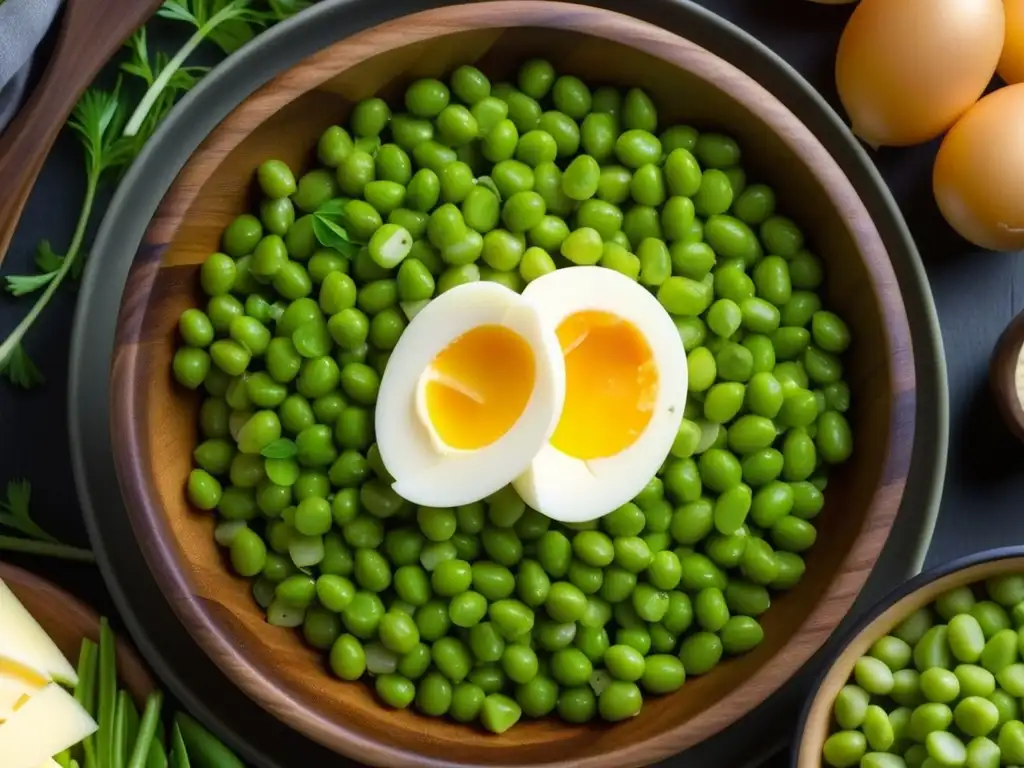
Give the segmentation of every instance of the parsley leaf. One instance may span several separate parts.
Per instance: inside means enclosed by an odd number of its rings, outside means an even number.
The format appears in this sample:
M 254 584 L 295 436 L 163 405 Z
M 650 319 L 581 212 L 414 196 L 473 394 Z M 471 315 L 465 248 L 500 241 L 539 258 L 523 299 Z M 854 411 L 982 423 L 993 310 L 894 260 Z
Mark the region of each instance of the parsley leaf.
M 323 246 L 334 249 L 350 258 L 354 258 L 360 250 L 360 245 L 351 238 L 344 226 L 345 217 L 344 212 L 345 206 L 348 200 L 344 198 L 337 198 L 327 202 L 313 213 L 313 232 L 317 239 Z
M 15 551 L 83 562 L 94 562 L 94 556 L 90 551 L 62 544 L 33 521 L 30 514 L 31 486 L 26 479 L 8 482 L 6 501 L 0 501 L 0 528 L 7 528 L 22 534 L 25 538 L 0 535 L 0 550 Z
M 66 276 L 72 274 L 81 252 L 100 183 L 108 172 L 124 168 L 134 157 L 133 141 L 120 136 L 127 116 L 119 82 L 112 91 L 91 88 L 85 92 L 74 109 L 68 125 L 83 145 L 86 162 L 86 191 L 76 228 L 66 255 L 57 270 L 38 276 L 16 276 L 8 279 L 8 289 L 19 295 L 46 287 L 26 316 L 0 345 L 0 373 L 17 386 L 29 388 L 44 381 L 41 373 L 24 351 L 22 342 L 28 331 L 45 308 Z M 56 256 L 47 245 L 43 257 L 49 264 Z
M 12 384 L 27 390 L 44 383 L 45 379 L 35 364 L 24 350 L 21 344 L 16 344 L 7 352 L 5 357 L 0 358 L 0 376 L 8 379 Z
M 0 525 L 16 530 L 30 538 L 57 543 L 57 539 L 46 532 L 31 519 L 29 508 L 31 497 L 31 486 L 27 480 L 10 481 L 7 486 L 7 497 L 6 502 L 0 502 Z
M 13 295 L 19 297 L 32 293 L 41 289 L 52 281 L 58 273 L 58 271 L 51 271 L 34 275 L 12 275 L 5 278 L 7 291 Z
M 59 270 L 63 262 L 64 257 L 59 255 L 54 252 L 50 243 L 48 240 L 41 240 L 37 247 L 37 254 L 35 258 L 35 263 L 38 269 L 42 272 L 53 272 Z
M 278 21 L 284 20 L 313 5 L 305 0 L 268 0 L 268 4 L 273 14 Z
M 125 136 L 132 137 L 139 134 L 164 91 L 189 57 L 204 40 L 210 40 L 227 53 L 231 53 L 254 36 L 254 27 L 261 27 L 274 19 L 270 14 L 250 8 L 250 0 L 165 0 L 157 14 L 161 17 L 187 23 L 197 30 L 168 62 L 166 67 L 156 76 L 125 127 Z

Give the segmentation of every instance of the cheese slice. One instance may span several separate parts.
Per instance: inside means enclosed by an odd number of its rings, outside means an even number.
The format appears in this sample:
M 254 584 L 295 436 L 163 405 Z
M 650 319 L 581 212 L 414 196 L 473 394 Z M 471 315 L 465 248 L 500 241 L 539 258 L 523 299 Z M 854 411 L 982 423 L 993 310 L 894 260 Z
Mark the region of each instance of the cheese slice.
M 0 754 L 3 758 L 3 768 L 43 768 L 48 765 L 46 760 L 83 740 L 97 730 L 97 724 L 75 698 L 56 683 L 49 683 L 20 707 L 9 720 L 0 726 Z
M 74 686 L 78 681 L 77 672 L 60 650 L 6 585 L 0 579 L 0 657 L 15 661 L 23 666 L 40 672 L 52 679 L 67 686 Z
M 0 657 L 0 723 L 10 718 L 14 713 L 26 700 L 44 687 L 50 680 L 45 676 L 14 661 Z

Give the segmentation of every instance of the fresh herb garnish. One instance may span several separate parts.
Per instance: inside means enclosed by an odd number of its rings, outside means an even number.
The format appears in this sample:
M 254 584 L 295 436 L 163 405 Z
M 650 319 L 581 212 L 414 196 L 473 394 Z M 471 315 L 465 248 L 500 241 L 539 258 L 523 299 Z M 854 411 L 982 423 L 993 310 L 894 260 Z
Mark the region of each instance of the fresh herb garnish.
M 25 336 L 66 277 L 79 278 L 86 262 L 84 240 L 93 212 L 97 192 L 106 178 L 114 178 L 128 167 L 182 95 L 194 87 L 210 68 L 184 65 L 187 58 L 206 39 L 228 54 L 245 44 L 261 28 L 291 16 L 312 4 L 303 0 L 265 0 L 264 9 L 253 9 L 251 0 L 166 0 L 157 15 L 188 24 L 197 30 L 172 58 L 161 51 L 151 56 L 145 27 L 140 28 L 126 43 L 130 58 L 121 64 L 121 72 L 142 81 L 148 89 L 134 111 L 119 84 L 110 92 L 94 88 L 85 93 L 67 123 L 85 146 L 87 178 L 86 191 L 73 238 L 64 256 L 54 251 L 49 241 L 40 242 L 35 261 L 39 273 L 7 276 L 3 284 L 8 293 L 20 297 L 43 291 L 28 314 L 0 345 L 0 377 L 25 390 L 43 383 L 45 379 L 22 345 Z
M 8 482 L 6 501 L 0 501 L 0 527 L 21 533 L 22 537 L 0 535 L 0 550 L 15 551 L 32 554 L 46 555 L 58 558 L 88 562 L 95 562 L 91 552 L 62 544 L 54 537 L 43 529 L 32 519 L 30 511 L 31 487 L 27 479 Z
M 161 17 L 186 23 L 194 27 L 196 31 L 171 59 L 153 81 L 125 127 L 125 136 L 138 136 L 147 122 L 147 117 L 158 104 L 162 94 L 170 85 L 177 72 L 181 70 L 189 56 L 206 40 L 213 42 L 226 53 L 231 53 L 253 38 L 256 28 L 261 28 L 274 20 L 274 15 L 250 8 L 250 0 L 166 0 L 157 13 Z
M 344 226 L 345 220 L 344 210 L 348 199 L 338 198 L 327 202 L 313 213 L 313 232 L 318 241 L 325 247 L 334 249 L 350 258 L 354 258 L 360 249 L 360 245 L 352 240 Z
M 76 227 L 68 251 L 56 266 L 56 256 L 48 246 L 43 260 L 56 269 L 33 276 L 7 276 L 6 281 L 7 290 L 16 295 L 23 295 L 46 286 L 45 290 L 22 321 L 0 346 L 0 373 L 17 385 L 27 388 L 42 381 L 38 371 L 21 346 L 24 337 L 71 270 L 80 254 L 100 183 L 107 172 L 124 167 L 134 157 L 132 142 L 121 135 L 126 114 L 119 83 L 111 92 L 93 88 L 86 91 L 74 110 L 68 124 L 78 136 L 85 150 L 86 162 L 86 191 Z

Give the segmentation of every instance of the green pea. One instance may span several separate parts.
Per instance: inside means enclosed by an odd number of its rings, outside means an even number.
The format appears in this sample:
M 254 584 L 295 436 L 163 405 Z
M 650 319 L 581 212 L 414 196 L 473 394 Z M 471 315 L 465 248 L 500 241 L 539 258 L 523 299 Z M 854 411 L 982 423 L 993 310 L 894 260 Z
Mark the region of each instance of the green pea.
M 832 734 L 825 741 L 823 747 L 823 756 L 826 763 L 837 768 L 851 768 L 859 765 L 867 750 L 867 740 L 862 732 L 851 730 L 844 730 Z
M 619 133 L 617 121 L 612 115 L 594 112 L 586 116 L 579 130 L 579 142 L 582 146 L 585 153 L 591 156 L 599 162 L 605 162 L 611 158 L 615 150 L 616 139 Z
M 982 737 L 987 735 L 995 729 L 999 720 L 999 711 L 995 705 L 987 699 L 979 696 L 969 696 L 962 699 L 956 706 L 954 710 L 954 721 L 958 728 L 966 735 L 970 737 Z
M 340 126 L 334 125 L 326 129 L 318 141 L 317 152 L 318 159 L 327 167 L 335 168 L 353 151 L 353 141 L 348 132 Z
M 784 462 L 783 454 L 774 448 L 766 448 L 760 450 L 756 450 L 744 457 L 741 463 L 743 481 L 755 488 L 769 483 L 780 477 Z M 794 490 L 794 499 L 797 494 Z
M 657 295 L 659 301 L 672 315 L 698 315 L 702 313 L 710 306 L 713 299 L 713 290 L 707 283 L 686 277 L 676 276 L 671 276 L 666 278 L 659 288 Z
M 720 660 L 723 652 L 723 646 L 718 636 L 710 632 L 701 631 L 689 636 L 683 642 L 680 648 L 679 657 L 688 675 L 700 675 L 705 674 L 715 667 Z
M 249 214 L 243 214 L 232 221 L 225 230 L 222 239 L 222 247 L 227 255 L 234 258 L 239 258 L 251 253 L 263 237 L 263 227 L 259 219 Z
M 350 634 L 343 634 L 336 640 L 331 649 L 329 660 L 332 671 L 341 679 L 351 681 L 358 680 L 364 674 L 366 667 L 366 659 L 364 650 L 358 639 Z
M 775 194 L 771 188 L 762 184 L 754 184 L 746 187 L 735 199 L 732 210 L 735 216 L 750 226 L 760 225 L 774 213 L 776 201 Z
M 604 249 L 602 238 L 596 230 L 586 227 L 575 230 L 564 240 L 561 246 L 561 254 L 572 263 L 579 265 L 593 265 L 598 263 L 603 255 Z
M 745 223 L 731 216 L 720 214 L 716 214 L 709 217 L 705 225 L 704 233 L 707 243 L 722 257 L 732 259 L 742 259 L 747 266 L 754 265 L 754 277 L 756 285 L 759 270 L 766 271 L 761 265 L 761 246 L 755 234 Z M 788 270 L 785 274 L 788 286 Z
M 715 169 L 709 169 L 702 173 L 699 187 L 693 197 L 696 212 L 703 216 L 710 216 L 716 214 L 722 214 L 729 210 L 733 200 L 733 192 L 727 175 L 722 171 Z
M 720 630 L 720 635 L 724 651 L 732 656 L 748 652 L 761 643 L 764 637 L 763 629 L 756 619 L 746 616 L 733 616 L 727 620 Z
M 819 454 L 824 461 L 834 464 L 844 462 L 852 453 L 852 437 L 849 424 L 843 415 L 835 411 L 826 411 L 817 419 L 817 428 L 816 443 Z
M 640 262 L 641 269 L 639 278 L 641 283 L 650 287 L 654 287 L 664 284 L 671 275 L 671 259 L 668 247 L 663 241 L 656 238 L 650 237 L 643 240 L 638 249 L 637 256 Z M 669 301 L 675 303 L 675 297 L 669 295 Z
M 692 152 L 696 145 L 699 133 L 696 129 L 688 125 L 676 125 L 670 127 L 663 132 L 660 137 L 666 153 L 670 153 L 676 149 L 682 148 Z
M 502 210 L 502 220 L 508 230 L 514 233 L 526 232 L 534 227 L 542 221 L 546 210 L 544 199 L 539 193 L 532 191 L 523 191 L 513 194 L 504 204 Z
M 439 277 L 437 283 L 438 293 L 443 293 L 457 286 L 472 282 L 476 282 L 480 280 L 480 269 L 474 264 L 466 264 L 459 266 L 452 266 L 445 270 Z
M 470 682 L 463 682 L 456 685 L 453 689 L 449 713 L 457 722 L 468 723 L 477 720 L 481 711 L 486 695 L 480 687 Z

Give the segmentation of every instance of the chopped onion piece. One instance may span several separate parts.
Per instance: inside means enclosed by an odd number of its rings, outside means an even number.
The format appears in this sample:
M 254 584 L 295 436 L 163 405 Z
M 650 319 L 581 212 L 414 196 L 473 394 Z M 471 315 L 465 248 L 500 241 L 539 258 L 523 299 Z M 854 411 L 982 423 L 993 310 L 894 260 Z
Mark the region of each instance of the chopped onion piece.
M 238 532 L 248 527 L 246 521 L 225 521 L 218 524 L 215 529 L 215 539 L 220 546 L 225 547 L 230 547 Z
M 600 696 L 612 681 L 612 679 L 608 672 L 602 669 L 597 669 L 592 672 L 589 680 L 589 684 L 596 696 Z
M 395 653 L 379 643 L 376 642 L 365 645 L 366 668 L 371 675 L 390 674 L 395 672 L 399 659 Z
M 274 598 L 267 608 L 267 620 L 269 624 L 276 626 L 288 628 L 294 628 L 300 626 L 304 622 L 305 616 L 305 609 L 293 607 L 286 604 L 282 601 Z
M 253 595 L 256 601 L 262 608 L 267 609 L 274 600 L 276 585 L 272 582 L 264 578 L 260 578 L 254 581 L 252 589 Z
M 711 448 L 719 436 L 721 429 L 721 425 L 716 423 L 701 419 L 695 420 L 701 430 L 701 437 L 693 454 L 700 454 Z
M 294 564 L 299 568 L 309 567 L 317 564 L 322 561 L 325 555 L 325 550 L 322 536 L 306 536 L 296 532 L 291 537 L 288 548 L 289 554 Z

